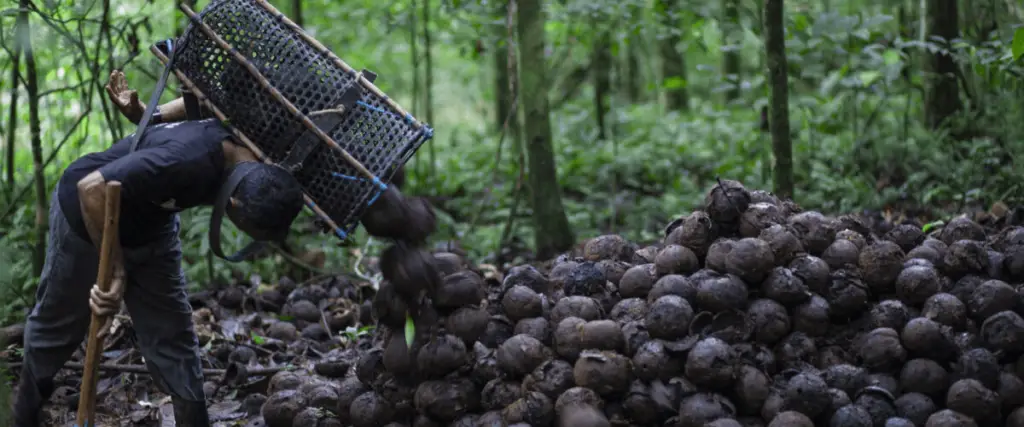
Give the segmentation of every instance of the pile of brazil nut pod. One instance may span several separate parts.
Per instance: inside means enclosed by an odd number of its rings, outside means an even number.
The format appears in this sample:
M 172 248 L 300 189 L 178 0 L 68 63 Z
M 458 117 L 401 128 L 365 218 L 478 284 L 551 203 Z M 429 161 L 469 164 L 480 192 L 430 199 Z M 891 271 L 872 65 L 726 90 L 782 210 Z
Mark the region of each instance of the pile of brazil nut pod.
M 721 181 L 710 188 L 703 207 L 670 223 L 661 243 L 641 247 L 617 235 L 600 236 L 550 262 L 512 267 L 503 275 L 487 274 L 459 255 L 445 252 L 431 253 L 400 242 L 380 256 L 386 279 L 372 302 L 380 344 L 360 353 L 348 375 L 333 384 L 333 398 L 322 402 L 326 414 L 310 426 L 399 427 L 594 426 L 949 427 L 1024 426 L 1024 287 L 1024 226 L 990 230 L 966 217 L 957 217 L 937 231 L 925 233 L 919 224 L 897 224 L 880 231 L 858 215 L 831 216 L 804 210 L 765 191 L 749 191 L 736 181 Z M 408 312 L 416 326 L 412 338 L 403 333 Z

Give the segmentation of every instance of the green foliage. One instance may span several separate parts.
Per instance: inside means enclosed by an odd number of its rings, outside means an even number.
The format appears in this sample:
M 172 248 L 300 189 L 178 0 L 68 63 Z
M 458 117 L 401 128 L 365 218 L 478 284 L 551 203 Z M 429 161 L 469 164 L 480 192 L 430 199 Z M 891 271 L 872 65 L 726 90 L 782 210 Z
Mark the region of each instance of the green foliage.
M 967 26 L 961 37 L 950 41 L 921 36 L 919 10 L 909 3 L 902 23 L 890 2 L 875 0 L 787 0 L 786 31 L 796 200 L 805 207 L 833 213 L 869 209 L 928 207 L 923 224 L 941 219 L 950 211 L 1002 200 L 1012 205 L 1023 201 L 1011 167 L 1024 150 L 1024 84 L 1024 28 L 1012 28 L 1011 13 L 994 13 L 1003 22 L 983 34 Z M 758 2 L 740 2 L 739 20 L 726 23 L 721 2 L 692 3 L 665 21 L 653 0 L 615 2 L 547 1 L 548 60 L 543 64 L 519 64 L 524 74 L 534 67 L 548 68 L 558 182 L 570 221 L 580 238 L 612 231 L 640 241 L 659 240 L 665 222 L 698 205 L 717 176 L 737 179 L 754 188 L 769 188 L 773 165 L 770 141 L 760 122 L 759 109 L 768 104 Z M 431 196 L 438 208 L 439 238 L 457 240 L 477 261 L 493 261 L 498 248 L 528 249 L 532 234 L 528 197 L 516 202 L 517 187 L 527 185 L 520 163 L 522 142 L 495 129 L 495 54 L 506 54 L 505 3 L 461 0 L 425 0 L 392 2 L 304 0 L 305 28 L 352 66 L 378 72 L 377 85 L 421 119 L 431 107 L 436 137 L 409 162 L 408 192 Z M 106 47 L 97 49 L 101 9 L 78 2 L 38 2 L 48 18 L 32 13 L 33 39 L 44 98 L 40 99 L 43 154 L 46 158 L 67 135 L 68 140 L 45 170 L 48 196 L 68 163 L 84 154 L 102 149 L 134 130 L 124 119 L 106 120 L 99 86 L 107 80 Z M 34 190 L 17 200 L 12 198 L 30 182 L 33 166 L 29 144 L 27 94 L 22 86 L 18 99 L 15 185 L 0 190 L 0 211 L 14 209 L 0 226 L 0 282 L 0 323 L 22 318 L 37 282 L 30 259 L 35 230 Z M 115 5 L 111 13 L 114 66 L 124 66 L 130 84 L 146 100 L 160 66 L 147 50 L 150 43 L 173 35 L 184 20 L 171 3 L 132 1 Z M 290 264 L 278 254 L 250 263 L 230 264 L 209 256 L 208 208 L 181 214 L 185 272 L 193 286 L 236 280 L 274 281 Z M 948 53 L 957 61 L 966 109 L 941 130 L 927 129 L 921 120 L 927 61 L 933 53 Z M 380 246 L 369 246 L 362 231 L 344 248 L 332 236 L 310 233 L 312 215 L 304 214 L 296 224 L 292 246 L 324 250 L 329 270 L 351 270 L 357 258 L 354 249 L 374 255 Z M 597 137 L 593 87 L 585 77 L 598 33 L 611 32 L 613 64 L 606 139 Z M 412 67 L 410 27 L 421 33 L 423 1 L 430 1 L 433 75 L 433 106 L 423 106 L 423 40 L 417 40 L 418 66 Z M 0 11 L 0 76 L 0 129 L 8 129 L 10 53 L 13 48 L 13 9 Z M 681 35 L 687 75 L 662 77 L 659 45 L 671 32 Z M 685 87 L 691 99 L 686 113 L 665 109 L 664 92 Z M 736 52 L 742 60 L 738 79 L 726 77 L 721 67 L 726 52 Z M 237 250 L 248 240 L 231 225 L 224 224 L 225 251 Z M 737 86 L 741 97 L 728 102 L 725 93 Z M 274 6 L 289 13 L 291 2 L 277 1 Z M 636 70 L 627 70 L 629 55 L 635 56 Z M 636 99 L 628 95 L 630 84 L 638 88 Z M 78 127 L 71 128 L 81 114 L 87 114 Z M 94 68 L 98 51 L 103 66 Z

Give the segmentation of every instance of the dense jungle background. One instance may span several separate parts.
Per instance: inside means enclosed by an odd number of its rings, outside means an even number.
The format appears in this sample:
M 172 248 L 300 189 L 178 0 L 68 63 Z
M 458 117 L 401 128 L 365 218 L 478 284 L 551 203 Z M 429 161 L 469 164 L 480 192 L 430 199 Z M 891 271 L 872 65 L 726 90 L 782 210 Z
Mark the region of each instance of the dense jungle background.
M 906 216 L 924 225 L 974 211 L 1003 216 L 1024 201 L 1017 161 L 1024 152 L 1024 5 L 1015 0 L 788 0 L 698 2 L 690 0 L 514 0 L 510 2 L 451 0 L 276 0 L 271 2 L 353 67 L 374 71 L 381 89 L 435 129 L 435 135 L 408 164 L 407 193 L 428 197 L 439 215 L 438 246 L 456 245 L 477 262 L 499 265 L 552 256 L 592 236 L 614 232 L 636 242 L 658 241 L 674 216 L 699 206 L 716 179 L 733 179 L 792 198 L 803 207 L 828 213 L 859 212 L 891 218 Z M 130 86 L 146 101 L 162 67 L 148 46 L 183 31 L 187 21 L 172 1 L 6 0 L 0 8 L 0 309 L 0 325 L 18 324 L 32 305 L 46 244 L 48 198 L 66 165 L 83 154 L 98 151 L 135 130 L 107 99 L 103 87 L 113 69 L 125 70 Z M 275 281 L 282 276 L 300 279 L 340 272 L 362 274 L 364 260 L 384 247 L 360 232 L 347 245 L 316 231 L 308 211 L 295 223 L 288 250 L 234 265 L 212 257 L 207 239 L 208 208 L 182 214 L 186 272 L 196 291 L 233 280 Z M 246 240 L 230 225 L 225 225 L 228 250 L 236 249 Z M 162 102 L 173 98 L 177 82 L 171 77 Z M 187 3 L 198 12 L 208 2 Z

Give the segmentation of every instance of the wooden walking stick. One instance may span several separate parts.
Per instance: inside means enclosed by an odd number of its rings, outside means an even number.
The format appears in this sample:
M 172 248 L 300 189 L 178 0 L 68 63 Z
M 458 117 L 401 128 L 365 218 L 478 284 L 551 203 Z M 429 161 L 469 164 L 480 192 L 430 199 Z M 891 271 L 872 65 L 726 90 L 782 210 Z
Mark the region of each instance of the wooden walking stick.
M 81 390 L 75 427 L 95 427 L 95 404 L 97 381 L 97 367 L 103 345 L 104 339 L 98 335 L 106 320 L 106 316 L 102 317 L 98 316 L 92 313 L 86 351 L 86 355 L 82 377 Z M 121 183 L 116 181 L 106 182 L 105 210 L 102 240 L 100 250 L 99 265 L 96 282 L 101 292 L 109 292 L 111 285 L 113 263 L 111 257 L 114 246 L 119 240 L 118 228 L 119 222 Z

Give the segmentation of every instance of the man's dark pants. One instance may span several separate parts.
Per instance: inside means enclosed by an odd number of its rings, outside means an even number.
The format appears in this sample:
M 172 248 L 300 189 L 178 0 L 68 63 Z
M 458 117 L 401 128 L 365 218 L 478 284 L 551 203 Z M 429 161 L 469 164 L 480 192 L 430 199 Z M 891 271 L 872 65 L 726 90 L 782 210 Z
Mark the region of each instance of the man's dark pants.
M 173 232 L 143 247 L 123 249 L 126 283 L 124 300 L 131 318 L 141 353 L 156 383 L 176 400 L 202 404 L 205 400 L 198 342 L 193 328 L 184 275 L 181 266 L 181 246 L 177 234 L 178 226 L 176 218 Z M 84 340 L 90 324 L 89 292 L 95 281 L 98 268 L 98 250 L 93 244 L 72 231 L 55 195 L 51 198 L 49 222 L 50 232 L 45 262 L 36 296 L 36 304 L 27 319 L 24 340 L 24 361 L 19 392 L 20 405 L 38 406 L 52 394 L 52 378 Z M 16 411 L 16 427 L 29 426 L 36 415 L 19 407 Z M 178 426 L 187 425 L 183 420 L 177 420 Z

